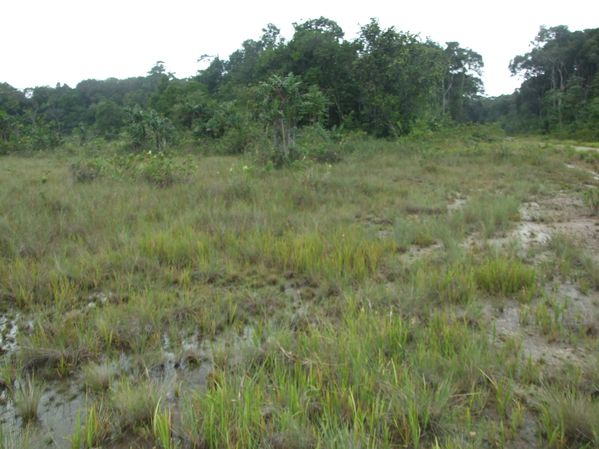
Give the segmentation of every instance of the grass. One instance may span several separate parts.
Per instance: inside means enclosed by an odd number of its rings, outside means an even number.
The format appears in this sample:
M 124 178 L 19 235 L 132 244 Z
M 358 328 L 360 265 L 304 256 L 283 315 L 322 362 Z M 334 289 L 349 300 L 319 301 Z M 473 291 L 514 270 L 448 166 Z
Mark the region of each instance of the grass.
M 156 406 L 152 422 L 152 429 L 154 436 L 163 449 L 173 449 L 177 447 L 177 443 L 173 440 L 171 435 L 172 429 L 172 416 L 169 408 L 161 409 L 159 400 Z
M 2 157 L 0 169 L 0 298 L 12 314 L 19 313 L 18 350 L 1 361 L 7 385 L 29 374 L 57 385 L 75 385 L 87 395 L 86 408 L 72 411 L 71 448 L 87 448 L 114 444 L 126 447 L 255 448 L 433 448 L 525 447 L 532 431 L 537 447 L 593 446 L 594 380 L 558 387 L 554 401 L 544 393 L 547 380 L 572 377 L 549 362 L 539 363 L 529 345 L 571 344 L 564 321 L 565 310 L 545 294 L 553 283 L 575 280 L 581 292 L 593 293 L 599 287 L 596 262 L 569 236 L 554 236 L 546 246 L 504 248 L 498 243 L 516 227 L 522 201 L 541 201 L 561 190 L 578 197 L 581 175 L 563 168 L 569 153 L 532 140 L 449 136 L 392 142 L 365 139 L 342 144 L 354 147 L 335 165 L 309 163 L 267 172 L 244 157 L 190 157 L 194 162 L 182 180 L 153 183 L 143 176 L 114 176 L 93 167 L 117 161 L 98 154 L 86 165 L 86 154 L 41 154 L 34 158 Z M 575 345 L 586 354 L 596 348 L 596 334 L 578 332 Z M 32 410 L 39 386 L 20 392 Z
M 116 374 L 115 368 L 111 365 L 106 363 L 102 364 L 90 363 L 82 368 L 83 380 L 86 387 L 93 391 L 99 392 L 104 391 L 109 389 Z
M 474 276 L 476 280 L 476 284 L 484 291 L 490 294 L 508 296 L 524 292 L 528 292 L 532 291 L 536 288 L 537 276 L 535 269 L 514 258 L 502 256 L 494 256 L 483 261 L 475 270 Z
M 151 424 L 159 397 L 159 392 L 154 384 L 147 380 L 143 380 L 134 382 L 129 379 L 122 379 L 115 387 L 111 394 L 111 398 L 112 406 L 117 417 L 120 428 L 132 430 L 140 426 Z
M 42 388 L 32 375 L 20 380 L 13 393 L 13 403 L 18 414 L 25 423 L 28 423 L 37 420 L 38 416 L 38 412 L 42 394 Z
M 549 447 L 597 447 L 599 443 L 599 403 L 588 396 L 582 396 L 576 391 L 563 391 L 546 390 L 545 395 L 545 400 L 540 408 L 542 428 L 546 436 Z
M 82 433 L 84 448 L 91 449 L 102 445 L 109 437 L 111 429 L 109 412 L 105 404 L 101 402 L 99 403 L 95 403 L 88 408 L 86 417 L 82 429 Z M 77 437 L 70 440 L 73 442 L 77 441 Z

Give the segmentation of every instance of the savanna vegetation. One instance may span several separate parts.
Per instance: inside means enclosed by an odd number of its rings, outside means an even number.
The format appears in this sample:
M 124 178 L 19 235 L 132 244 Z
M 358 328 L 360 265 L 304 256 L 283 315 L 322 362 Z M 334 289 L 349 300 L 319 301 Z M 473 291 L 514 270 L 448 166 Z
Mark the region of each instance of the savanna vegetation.
M 226 60 L 215 58 L 192 79 L 178 80 L 159 62 L 147 76 L 128 80 L 85 81 L 74 87 L 36 88 L 22 92 L 2 84 L 0 94 L 0 235 L 0 448 L 260 448 L 283 449 L 352 448 L 590 448 L 599 446 L 599 240 L 597 230 L 599 156 L 595 151 L 553 137 L 577 136 L 592 140 L 597 65 L 591 62 L 594 30 L 572 33 L 562 27 L 542 30 L 533 52 L 514 59 L 513 70 L 527 70 L 527 80 L 513 97 L 482 99 L 481 55 L 456 43 L 441 45 L 369 21 L 356 40 L 348 41 L 336 22 L 322 18 L 296 24 L 294 37 L 286 43 L 271 24 L 259 40 L 249 40 Z M 571 84 L 551 85 L 545 55 L 561 47 L 564 34 L 583 43 L 579 59 L 561 68 L 563 76 L 580 77 L 585 99 L 576 119 L 566 114 Z M 523 94 L 542 85 L 543 107 L 530 116 Z M 552 136 L 507 136 L 521 122 L 520 130 L 549 132 Z

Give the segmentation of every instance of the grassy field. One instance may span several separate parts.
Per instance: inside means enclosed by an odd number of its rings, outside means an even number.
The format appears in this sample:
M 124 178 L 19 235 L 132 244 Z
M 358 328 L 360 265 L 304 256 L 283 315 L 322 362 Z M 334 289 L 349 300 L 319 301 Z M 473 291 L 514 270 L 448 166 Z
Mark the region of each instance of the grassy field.
M 341 147 L 343 160 L 334 164 L 304 162 L 282 170 L 266 170 L 241 157 L 176 156 L 172 163 L 185 167 L 185 176 L 165 182 L 131 172 L 85 171 L 81 161 L 102 159 L 96 155 L 66 154 L 0 158 L 0 284 L 2 351 L 1 448 L 273 448 L 585 448 L 599 447 L 599 237 L 593 199 L 597 197 L 599 156 L 536 140 L 465 136 L 391 142 L 362 140 Z

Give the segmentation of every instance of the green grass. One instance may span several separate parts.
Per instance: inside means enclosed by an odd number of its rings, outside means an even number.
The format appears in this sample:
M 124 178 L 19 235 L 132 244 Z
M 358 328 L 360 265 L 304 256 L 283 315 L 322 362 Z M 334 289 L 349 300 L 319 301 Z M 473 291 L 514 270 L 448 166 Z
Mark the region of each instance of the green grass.
M 28 423 L 37 420 L 42 393 L 42 386 L 37 382 L 33 376 L 27 378 L 18 380 L 18 384 L 13 393 L 13 400 L 15 408 L 18 414 L 25 423 Z
M 105 363 L 101 364 L 91 363 L 82 368 L 83 380 L 86 387 L 93 391 L 100 392 L 109 389 L 116 374 L 115 368 L 111 365 Z
M 535 290 L 537 281 L 537 277 L 536 270 L 532 267 L 526 265 L 514 258 L 510 257 L 495 256 L 483 261 L 475 270 L 474 276 L 476 280 L 476 284 L 484 291 L 490 294 L 508 296 L 524 292 L 530 292 Z
M 556 391 L 550 390 L 545 392 L 545 400 L 540 407 L 542 428 L 548 441 L 549 447 L 597 447 L 599 443 L 599 403 L 588 396 L 583 396 L 575 391 Z
M 151 424 L 159 397 L 160 393 L 156 385 L 147 380 L 141 380 L 123 379 L 117 383 L 111 393 L 111 401 L 114 412 L 118 420 L 118 424 L 121 429 L 135 430 L 137 427 Z
M 593 391 L 594 381 L 558 388 L 558 401 L 550 402 L 540 390 L 563 368 L 540 362 L 529 353 L 529 332 L 545 344 L 569 345 L 563 309 L 547 299 L 548 284 L 574 280 L 582 292 L 594 292 L 599 286 L 596 261 L 568 236 L 554 236 L 547 246 L 503 248 L 497 243 L 517 226 L 522 201 L 541 201 L 562 190 L 579 196 L 580 174 L 562 168 L 569 154 L 535 140 L 450 136 L 388 142 L 367 139 L 343 141 L 338 149 L 351 148 L 336 165 L 307 162 L 279 170 L 264 170 L 249 158 L 188 156 L 193 162 L 184 176 L 165 183 L 136 172 L 94 171 L 94 167 L 121 163 L 107 154 L 41 154 L 31 158 L 3 157 L 0 163 L 0 298 L 11 316 L 19 314 L 18 351 L 2 360 L 2 375 L 8 385 L 28 374 L 62 385 L 76 384 L 87 395 L 86 408 L 73 411 L 72 448 L 107 446 L 206 448 L 438 448 L 523 447 L 532 431 L 537 447 L 592 446 L 594 399 L 583 399 Z M 596 348 L 596 335 L 579 332 L 575 343 L 585 355 Z M 513 334 L 501 334 L 494 324 L 515 306 Z M 175 359 L 177 375 L 167 374 L 167 357 Z M 577 403 L 587 418 L 572 416 Z M 178 166 L 188 159 L 174 155 Z

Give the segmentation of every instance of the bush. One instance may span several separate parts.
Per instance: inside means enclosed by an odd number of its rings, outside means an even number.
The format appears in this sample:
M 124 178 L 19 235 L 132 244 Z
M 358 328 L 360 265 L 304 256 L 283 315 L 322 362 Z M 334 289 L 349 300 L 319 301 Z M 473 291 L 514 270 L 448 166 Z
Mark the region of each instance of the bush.
M 155 153 L 149 152 L 141 161 L 138 167 L 138 169 L 143 179 L 152 184 L 162 187 L 170 186 L 178 180 L 184 177 L 187 172 L 186 167 L 180 164 L 177 164 L 175 160 L 169 157 L 164 152 Z
M 72 163 L 70 167 L 70 171 L 74 181 L 81 183 L 85 183 L 90 182 L 101 176 L 103 172 L 103 167 L 105 164 L 105 162 L 98 158 L 87 160 L 80 160 Z
M 193 165 L 190 160 L 179 160 L 164 152 L 155 152 L 150 151 L 142 153 L 123 155 L 107 159 L 99 157 L 75 162 L 70 167 L 72 176 L 76 182 L 90 182 L 104 175 L 120 178 L 135 179 L 142 179 L 156 186 L 165 187 L 184 180 L 190 175 Z

